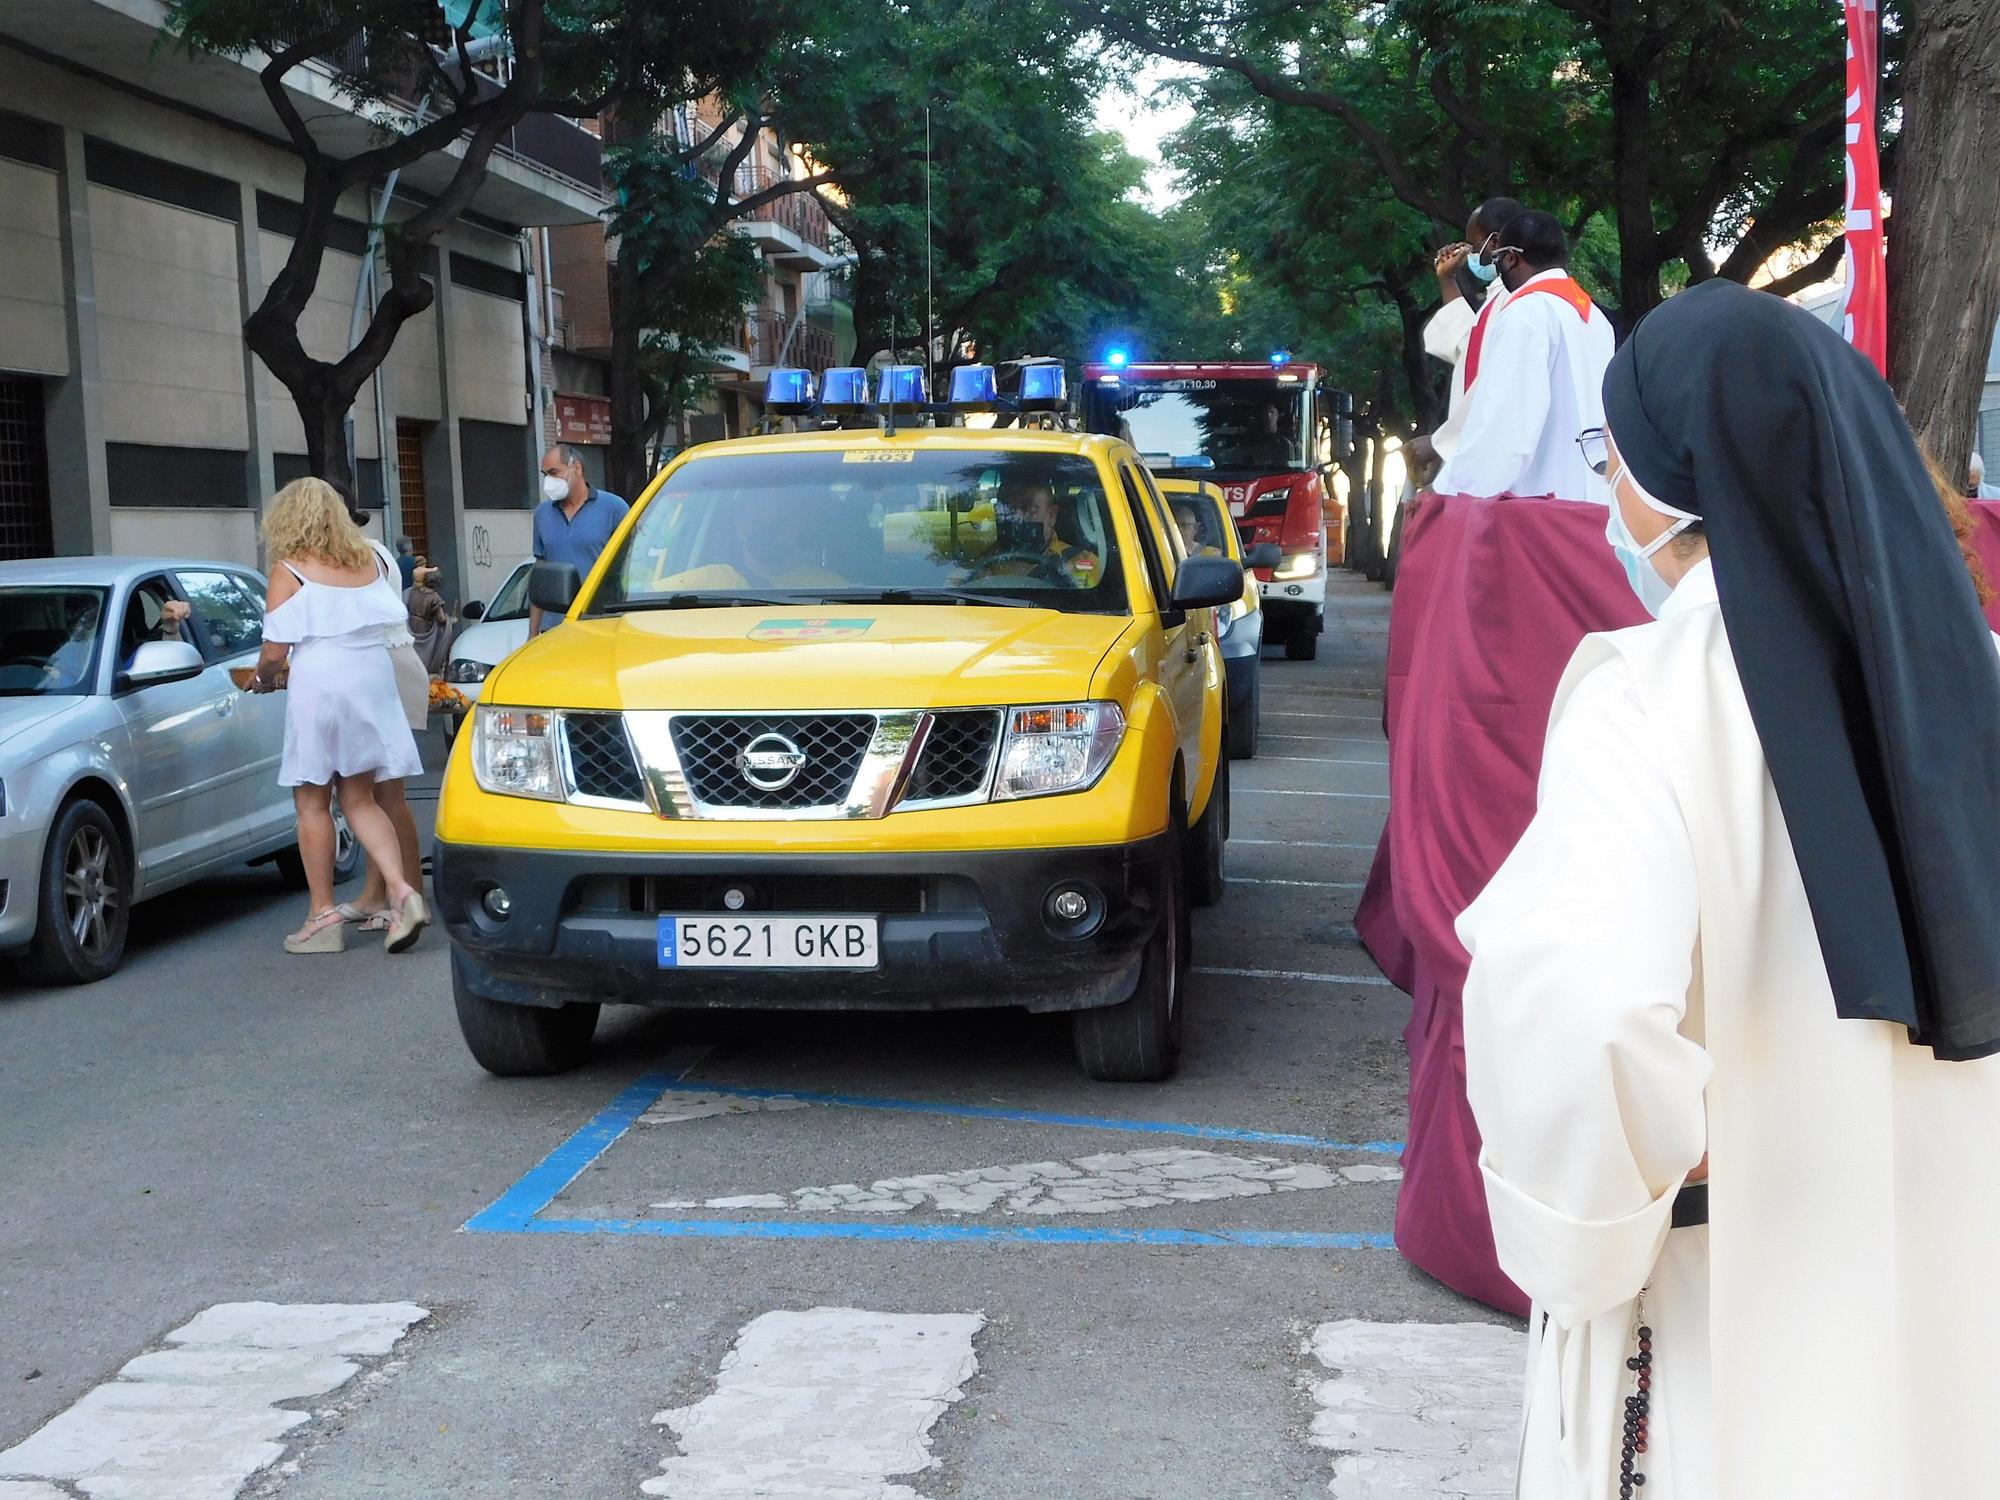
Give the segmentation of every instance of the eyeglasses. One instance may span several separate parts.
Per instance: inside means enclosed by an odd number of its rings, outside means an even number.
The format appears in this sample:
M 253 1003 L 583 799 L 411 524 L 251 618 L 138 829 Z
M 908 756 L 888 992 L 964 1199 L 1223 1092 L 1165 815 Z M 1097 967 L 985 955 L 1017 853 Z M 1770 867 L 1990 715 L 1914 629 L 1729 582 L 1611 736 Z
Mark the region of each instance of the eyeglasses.
M 1582 452 L 1585 462 L 1592 471 L 1601 477 L 1608 473 L 1609 455 L 1607 431 L 1602 427 L 1594 427 L 1581 432 L 1575 440 Z

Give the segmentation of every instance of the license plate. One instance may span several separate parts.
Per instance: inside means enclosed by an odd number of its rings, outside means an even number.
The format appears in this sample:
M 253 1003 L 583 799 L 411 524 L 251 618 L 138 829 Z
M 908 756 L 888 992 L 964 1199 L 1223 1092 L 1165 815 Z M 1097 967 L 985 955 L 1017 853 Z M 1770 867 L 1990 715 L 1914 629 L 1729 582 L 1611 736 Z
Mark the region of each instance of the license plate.
M 878 918 L 870 917 L 700 916 L 663 915 L 658 918 L 658 963 L 661 968 L 699 967 L 756 969 L 779 968 L 876 968 L 879 964 Z

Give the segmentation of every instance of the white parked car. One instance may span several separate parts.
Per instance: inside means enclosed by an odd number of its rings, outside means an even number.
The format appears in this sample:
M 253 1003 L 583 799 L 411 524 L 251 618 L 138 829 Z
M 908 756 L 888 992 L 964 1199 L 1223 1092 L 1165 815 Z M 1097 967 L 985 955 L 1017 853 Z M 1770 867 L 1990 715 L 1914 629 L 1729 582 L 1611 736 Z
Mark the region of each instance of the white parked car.
M 489 603 L 470 602 L 465 608 L 467 623 L 453 640 L 443 680 L 471 702 L 478 701 L 484 680 L 500 662 L 527 641 L 529 617 L 527 582 L 533 561 L 523 560 L 503 582 Z
M 260 648 L 265 579 L 254 571 L 223 562 L 121 557 L 83 557 L 0 563 L 0 949 L 26 948 L 39 977 L 68 984 L 99 980 L 114 972 L 123 956 L 132 904 L 233 865 L 273 862 L 292 884 L 303 887 L 291 792 L 276 783 L 284 732 L 284 698 L 241 693 L 228 672 L 254 665 Z M 359 848 L 336 811 L 338 879 L 349 878 L 359 865 Z M 175 601 L 189 606 L 186 621 L 174 624 Z

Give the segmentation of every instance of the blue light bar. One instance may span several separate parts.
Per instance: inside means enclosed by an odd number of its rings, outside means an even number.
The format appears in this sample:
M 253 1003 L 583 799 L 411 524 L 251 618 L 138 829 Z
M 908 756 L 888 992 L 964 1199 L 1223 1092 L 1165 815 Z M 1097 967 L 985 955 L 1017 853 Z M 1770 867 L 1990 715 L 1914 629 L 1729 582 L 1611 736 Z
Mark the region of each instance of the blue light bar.
M 1268 360 L 1273 367 L 1280 367 L 1290 362 L 1291 358 L 1290 350 L 1279 349 L 1272 352 Z
M 785 415 L 801 414 L 811 409 L 815 395 L 812 373 L 804 368 L 776 367 L 768 375 L 765 402 L 768 411 Z
M 878 378 L 877 401 L 882 404 L 920 405 L 928 401 L 923 367 L 913 365 L 891 365 L 883 367 Z
M 827 370 L 823 376 L 821 390 L 822 406 L 829 410 L 857 410 L 868 405 L 867 371 L 858 367 L 835 367 Z
M 1066 380 L 1064 367 L 1057 363 L 1027 365 L 1022 368 L 1019 403 L 1024 410 L 1060 410 L 1067 406 Z
M 977 364 L 956 367 L 951 373 L 949 404 L 954 406 L 972 408 L 989 408 L 995 404 L 997 397 L 997 382 L 994 368 L 988 365 Z
M 1107 352 L 1105 361 L 1112 369 L 1123 369 L 1129 362 L 1129 352 L 1122 348 L 1113 348 Z

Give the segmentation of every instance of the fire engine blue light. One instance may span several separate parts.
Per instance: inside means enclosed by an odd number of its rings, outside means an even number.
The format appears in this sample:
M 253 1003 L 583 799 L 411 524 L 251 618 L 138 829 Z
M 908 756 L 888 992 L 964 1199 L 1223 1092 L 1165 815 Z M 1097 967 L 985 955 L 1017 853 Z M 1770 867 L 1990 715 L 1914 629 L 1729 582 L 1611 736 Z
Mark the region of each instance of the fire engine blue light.
M 766 406 L 772 411 L 782 413 L 800 412 L 810 408 L 814 398 L 813 376 L 809 370 L 798 368 L 778 367 L 773 369 L 767 379 Z
M 911 405 L 924 403 L 927 399 L 923 367 L 912 365 L 890 365 L 883 368 L 878 378 L 877 401 L 883 404 Z
M 835 367 L 827 370 L 822 381 L 822 405 L 830 409 L 853 409 L 866 406 L 868 398 L 866 370 L 858 367 Z
M 1290 362 L 1291 358 L 1290 351 L 1283 349 L 1279 349 L 1272 352 L 1268 360 L 1273 367 L 1280 367 Z
M 953 406 L 990 407 L 997 399 L 997 381 L 993 367 L 986 365 L 967 365 L 955 368 L 951 373 L 950 402 Z
M 1122 348 L 1113 348 L 1107 352 L 1106 362 L 1112 369 L 1122 369 L 1129 363 L 1129 352 Z
M 1019 399 L 1022 406 L 1034 409 L 1057 409 L 1067 404 L 1065 368 L 1057 363 L 1027 365 L 1022 368 Z

